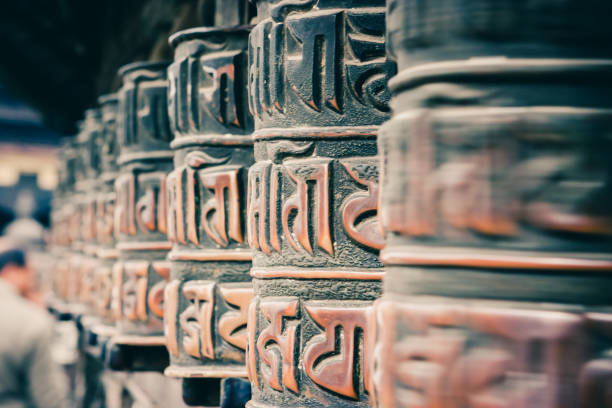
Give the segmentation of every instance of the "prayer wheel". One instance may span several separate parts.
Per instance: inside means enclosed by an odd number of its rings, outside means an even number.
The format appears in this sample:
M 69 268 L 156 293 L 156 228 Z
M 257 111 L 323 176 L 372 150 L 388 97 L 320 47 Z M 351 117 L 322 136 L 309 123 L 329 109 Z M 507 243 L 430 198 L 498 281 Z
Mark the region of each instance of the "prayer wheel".
M 612 8 L 608 2 L 542 1 L 426 1 L 415 7 L 411 0 L 393 0 L 388 5 L 388 45 L 398 62 L 398 75 L 391 80 L 393 118 L 381 128 L 379 145 L 383 162 L 380 217 L 388 241 L 380 257 L 386 267 L 384 297 L 376 303 L 376 345 L 372 348 L 373 401 L 377 406 L 478 407 L 596 407 L 611 406 L 610 382 L 612 378 L 612 312 L 610 299 L 612 263 L 612 168 L 610 160 L 612 149 L 612 49 L 603 45 L 612 32 L 604 18 Z
M 368 406 L 367 384 L 369 375 L 364 344 L 368 341 L 372 302 L 380 295 L 383 272 L 377 253 L 383 244 L 376 218 L 378 194 L 378 161 L 376 139 L 378 126 L 389 117 L 387 79 L 396 69 L 384 54 L 384 1 L 309 1 L 292 3 L 257 0 L 257 22 L 249 38 L 249 101 L 255 124 L 254 140 L 255 162 L 249 172 L 247 230 L 253 253 L 252 277 L 256 296 L 249 307 L 248 324 L 247 365 L 253 396 L 248 407 L 271 407 Z

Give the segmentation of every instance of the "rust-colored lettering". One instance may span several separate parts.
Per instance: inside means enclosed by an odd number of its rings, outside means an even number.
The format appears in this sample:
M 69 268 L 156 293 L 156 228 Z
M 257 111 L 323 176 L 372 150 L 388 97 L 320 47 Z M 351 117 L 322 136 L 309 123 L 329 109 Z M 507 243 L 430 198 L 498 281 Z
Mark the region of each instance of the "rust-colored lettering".
M 294 321 L 299 318 L 298 300 L 268 300 L 260 302 L 261 313 L 270 324 L 265 329 L 261 331 L 257 340 L 257 351 L 261 360 L 261 370 L 262 376 L 269 386 L 279 391 L 283 391 L 283 385 L 294 392 L 299 392 L 296 374 L 295 350 L 299 323 Z
M 254 295 L 252 287 L 240 288 L 225 287 L 221 286 L 219 288 L 222 296 L 226 302 L 233 307 L 237 307 L 239 309 L 226 312 L 220 317 L 218 325 L 219 327 L 219 333 L 224 340 L 237 347 L 244 350 L 246 349 L 247 335 L 247 315 L 249 305 Z
M 333 246 L 330 233 L 329 220 L 329 159 L 312 161 L 301 161 L 286 164 L 285 168 L 289 177 L 296 183 L 295 192 L 285 201 L 282 211 L 282 225 L 285 236 L 290 245 L 297 251 L 300 251 L 293 234 L 303 249 L 312 254 L 313 252 L 309 230 L 309 219 L 311 215 L 316 221 L 316 227 L 314 232 L 317 237 L 317 245 L 329 254 L 333 256 Z M 309 192 L 309 182 L 316 184 L 314 197 Z M 292 228 L 290 228 L 290 217 L 293 212 L 296 212 Z M 309 205 L 314 202 L 314 209 Z
M 200 172 L 199 178 L 203 186 L 213 191 L 213 197 L 208 200 L 204 205 L 202 209 L 202 224 L 207 235 L 220 246 L 225 247 L 229 244 L 228 236 L 236 242 L 242 243 L 243 241 L 240 212 L 239 184 L 238 177 L 241 168 L 233 168 L 210 172 Z M 226 209 L 226 194 L 227 196 L 227 212 Z
M 359 350 L 365 348 L 366 339 L 371 307 L 347 307 L 341 308 L 324 305 L 306 304 L 305 308 L 310 316 L 325 332 L 312 338 L 305 347 L 303 357 L 305 373 L 317 384 L 327 389 L 350 398 L 358 399 L 359 385 L 355 383 L 355 379 L 359 374 L 359 367 L 367 367 L 363 354 L 359 357 Z M 368 380 L 367 368 L 364 368 L 364 377 L 361 381 L 366 385 Z M 354 366 L 359 359 L 358 366 Z
M 139 320 L 143 322 L 147 322 L 147 296 L 148 274 L 149 263 L 145 261 L 132 261 L 124 263 L 124 268 L 126 279 L 123 285 L 123 312 L 125 317 L 131 321 L 135 321 Z
M 185 335 L 183 339 L 183 346 L 186 352 L 190 355 L 197 358 L 205 357 L 210 359 L 214 359 L 214 348 L 212 334 L 212 322 L 214 307 L 214 281 L 187 281 L 183 286 L 183 295 L 192 303 L 179 316 L 180 325 Z

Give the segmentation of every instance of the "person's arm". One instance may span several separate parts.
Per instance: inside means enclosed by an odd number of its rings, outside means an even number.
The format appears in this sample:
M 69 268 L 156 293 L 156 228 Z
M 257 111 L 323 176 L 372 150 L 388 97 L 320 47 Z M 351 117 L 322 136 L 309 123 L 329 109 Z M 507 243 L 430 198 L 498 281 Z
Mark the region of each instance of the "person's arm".
M 32 350 L 28 364 L 28 387 L 29 399 L 33 406 L 37 408 L 64 408 L 68 407 L 67 386 L 67 376 L 60 366 L 52 359 L 51 347 L 52 343 L 52 327 L 49 325 L 45 325 L 44 330 L 41 330 L 41 334 L 34 339 Z

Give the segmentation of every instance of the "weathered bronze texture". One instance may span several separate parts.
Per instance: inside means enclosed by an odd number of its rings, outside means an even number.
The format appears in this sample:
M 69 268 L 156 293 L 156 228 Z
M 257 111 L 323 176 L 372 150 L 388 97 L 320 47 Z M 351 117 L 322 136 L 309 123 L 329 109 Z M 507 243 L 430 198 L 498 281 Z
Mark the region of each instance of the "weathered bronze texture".
M 383 243 L 376 221 L 378 181 L 377 128 L 388 116 L 386 83 L 395 66 L 384 56 L 384 1 L 311 1 L 300 2 L 257 1 L 258 22 L 251 33 L 249 43 L 249 107 L 255 119 L 254 145 L 256 164 L 249 170 L 248 239 L 254 252 L 252 273 L 256 297 L 249 307 L 248 324 L 247 365 L 253 394 L 249 407 L 286 406 L 368 406 L 368 376 L 364 344 L 369 338 L 369 323 L 372 301 L 380 295 L 383 272 L 377 254 Z
M 612 287 L 612 162 L 612 51 L 603 44 L 612 33 L 612 27 L 600 17 L 609 14 L 612 6 L 605 2 L 539 1 L 420 2 L 418 8 L 409 0 L 393 0 L 388 5 L 388 43 L 398 62 L 399 74 L 391 80 L 393 118 L 381 128 L 379 145 L 383 162 L 380 217 L 388 242 L 380 257 L 386 267 L 384 295 L 375 306 L 377 341 L 372 350 L 372 402 L 381 407 L 595 407 L 612 406 L 609 390 L 612 373 L 612 308 L 609 294 Z
M 101 353 L 101 345 L 115 333 L 114 320 L 111 308 L 112 302 L 112 271 L 118 257 L 113 230 L 115 197 L 114 182 L 118 174 L 117 157 L 118 153 L 117 134 L 117 121 L 118 99 L 116 94 L 110 94 L 99 97 L 100 111 L 100 121 L 99 134 L 95 148 L 97 153 L 99 173 L 95 183 L 95 192 L 92 196 L 94 203 L 92 210 L 95 247 L 93 251 L 96 257 L 95 267 L 91 279 L 91 316 L 82 320 L 85 332 L 86 342 L 91 347 L 89 351 L 97 355 Z
M 239 376 L 246 377 L 245 360 L 247 307 L 253 296 L 250 274 L 251 253 L 246 240 L 246 196 L 248 168 L 253 164 L 252 122 L 247 103 L 247 45 L 250 26 L 228 28 L 197 28 L 179 32 L 169 39 L 175 51 L 174 61 L 168 69 L 169 89 L 168 109 L 173 133 L 174 170 L 167 178 L 168 204 L 168 235 L 174 246 L 168 257 L 171 262 L 171 280 L 166 289 L 164 318 L 166 338 L 171 364 L 165 371 L 166 375 L 185 378 L 206 377 L 222 378 Z
M 95 269 L 95 247 L 93 246 L 95 237 L 93 226 L 94 218 L 92 212 L 94 201 L 98 162 L 95 147 L 99 133 L 99 110 L 91 109 L 86 111 L 84 120 L 79 123 L 79 132 L 72 144 L 73 148 L 68 153 L 72 177 L 71 191 L 67 192 L 62 206 L 68 225 L 68 230 L 70 250 L 67 256 L 66 263 L 60 266 L 60 291 L 65 302 L 62 308 L 73 317 L 78 317 L 90 310 L 91 300 L 91 278 Z
M 170 265 L 165 259 L 170 246 L 166 236 L 167 229 L 166 178 L 172 167 L 172 154 L 169 147 L 170 133 L 167 112 L 167 90 L 166 69 L 168 64 L 164 62 L 132 63 L 119 70 L 124 83 L 118 94 L 117 136 L 119 143 L 119 159 L 120 173 L 115 182 L 114 231 L 119 257 L 113 268 L 112 310 L 117 321 L 117 333 L 111 341 L 113 345 L 148 346 L 163 346 L 163 292 L 170 273 Z

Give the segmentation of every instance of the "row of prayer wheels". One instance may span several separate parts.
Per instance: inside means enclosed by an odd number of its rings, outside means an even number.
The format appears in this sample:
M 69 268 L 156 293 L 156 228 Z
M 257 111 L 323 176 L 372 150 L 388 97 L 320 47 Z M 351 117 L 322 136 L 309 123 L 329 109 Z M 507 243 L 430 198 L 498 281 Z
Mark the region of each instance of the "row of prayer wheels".
M 255 25 L 192 28 L 170 36 L 174 61 L 132 63 L 118 71 L 124 82 L 118 93 L 101 97 L 98 108 L 87 110 L 78 135 L 61 150 L 60 182 L 53 206 L 54 309 L 78 316 L 93 352 L 114 370 L 160 370 L 197 388 L 225 378 L 248 378 L 252 389 L 250 408 L 279 407 L 612 407 L 612 46 L 611 3 L 595 0 L 388 0 L 319 0 L 285 1 L 257 0 Z

